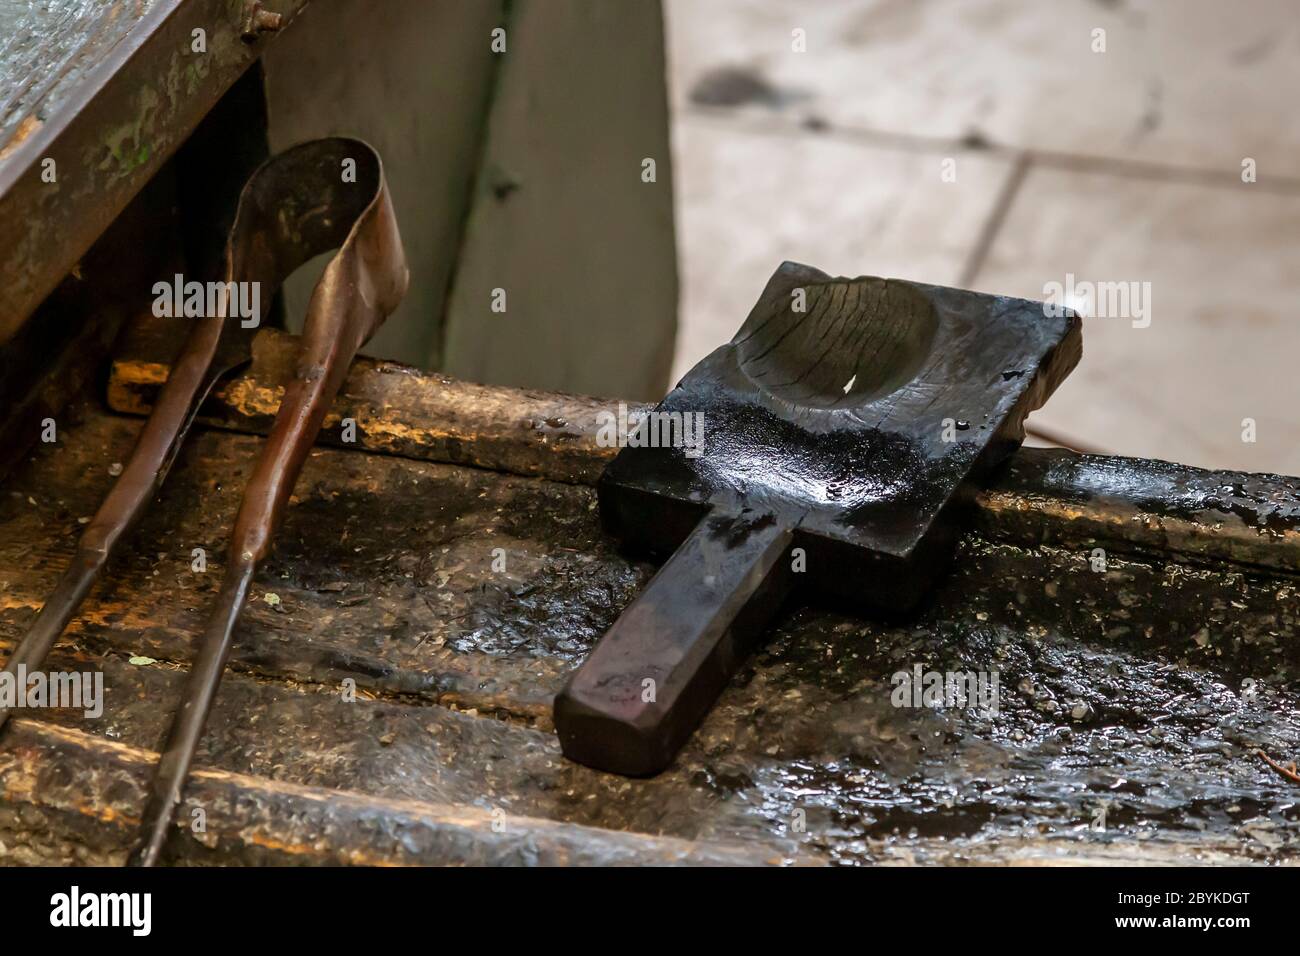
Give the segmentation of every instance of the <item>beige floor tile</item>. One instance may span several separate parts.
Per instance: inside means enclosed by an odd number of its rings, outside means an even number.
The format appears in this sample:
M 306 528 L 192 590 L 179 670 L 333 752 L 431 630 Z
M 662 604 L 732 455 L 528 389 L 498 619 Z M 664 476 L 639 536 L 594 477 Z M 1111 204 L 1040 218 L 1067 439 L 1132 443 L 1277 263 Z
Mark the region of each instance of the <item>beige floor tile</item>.
M 1146 181 L 1093 174 L 1031 169 L 974 285 L 981 290 L 1041 299 L 1047 282 L 1065 283 L 1068 272 L 1078 280 L 1151 282 L 1150 326 L 1142 329 L 1121 318 L 1094 318 L 1085 322 L 1083 362 L 1048 405 L 1032 419 L 1112 452 L 1169 459 L 1207 466 L 1300 475 L 1300 377 L 1296 370 L 1300 347 L 1300 197 L 1271 195 L 1245 184 L 1225 187 Z M 1243 418 L 1256 419 L 1257 441 L 1251 445 L 1241 440 Z
M 749 67 L 773 88 L 751 110 L 777 113 L 794 121 L 812 113 L 834 124 L 905 135 L 960 137 L 976 131 L 998 144 L 1218 170 L 1238 178 L 1243 157 L 1256 159 L 1260 176 L 1300 176 L 1300 9 L 1291 0 L 930 0 L 671 0 L 667 6 L 675 104 L 685 106 L 700 79 L 718 67 Z M 791 30 L 806 30 L 807 53 L 793 53 Z M 1092 30 L 1105 29 L 1106 53 L 1092 53 Z
M 870 274 L 954 285 L 1010 168 L 1008 162 L 978 153 L 956 155 L 956 183 L 942 180 L 942 154 L 908 152 L 835 141 L 808 134 L 759 133 L 705 120 L 685 118 L 674 128 L 679 252 L 682 288 L 674 380 L 737 331 L 771 274 L 783 260 L 801 261 L 833 274 Z

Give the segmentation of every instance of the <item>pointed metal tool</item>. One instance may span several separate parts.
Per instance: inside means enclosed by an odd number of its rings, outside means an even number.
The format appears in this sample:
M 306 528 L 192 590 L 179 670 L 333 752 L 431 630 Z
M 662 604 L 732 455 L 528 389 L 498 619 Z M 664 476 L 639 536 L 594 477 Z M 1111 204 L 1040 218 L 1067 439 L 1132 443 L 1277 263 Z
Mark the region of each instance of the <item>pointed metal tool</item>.
M 152 866 L 160 855 L 232 646 L 233 632 L 257 566 L 267 554 L 293 488 L 331 404 L 346 377 L 358 349 L 397 306 L 408 288 L 408 271 L 380 160 L 372 148 L 357 140 L 327 139 L 304 144 L 268 160 L 253 176 L 243 191 L 227 254 L 230 272 L 276 285 L 311 257 L 338 248 L 311 296 L 296 375 L 286 389 L 275 423 L 253 470 L 232 531 L 225 578 L 157 768 L 142 820 L 140 841 L 128 861 L 133 865 Z

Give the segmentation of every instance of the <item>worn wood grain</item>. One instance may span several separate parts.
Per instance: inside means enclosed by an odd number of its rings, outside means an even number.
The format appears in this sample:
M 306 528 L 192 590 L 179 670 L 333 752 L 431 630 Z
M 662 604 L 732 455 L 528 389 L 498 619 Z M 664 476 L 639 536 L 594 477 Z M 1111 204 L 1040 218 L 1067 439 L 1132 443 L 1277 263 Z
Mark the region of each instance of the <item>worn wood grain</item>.
M 321 448 L 309 459 L 272 559 L 260 573 L 198 763 L 203 771 L 188 797 L 209 812 L 209 843 L 181 834 L 170 845 L 175 862 L 429 862 L 728 858 L 740 846 L 747 861 L 839 862 L 1292 861 L 1300 842 L 1288 786 L 1252 756 L 1258 746 L 1282 758 L 1300 752 L 1300 725 L 1288 695 L 1299 671 L 1295 579 L 1113 555 L 1104 574 L 1091 570 L 1088 550 L 1062 544 L 1030 547 L 969 535 L 931 602 L 909 620 L 878 622 L 819 607 L 787 614 L 668 772 L 645 782 L 601 774 L 563 761 L 547 719 L 552 694 L 652 571 L 625 560 L 602 533 L 589 487 L 397 456 Z M 220 568 L 221 549 L 259 438 L 212 428 L 195 434 L 153 510 L 89 600 L 50 665 L 103 671 L 108 689 L 104 716 L 31 710 L 0 741 L 0 856 L 12 862 L 116 861 L 140 802 L 140 782 L 174 705 Z M 0 492 L 0 653 L 8 653 L 69 556 L 77 528 L 111 483 L 110 466 L 128 453 L 140 422 L 91 409 L 16 471 Z M 999 671 L 1002 703 L 996 716 L 957 707 L 894 707 L 892 675 L 914 667 Z M 481 829 L 496 809 L 525 828 L 503 844 Z M 1110 808 L 1106 832 L 1089 829 L 1100 805 Z M 193 548 L 206 549 L 207 572 L 194 571 Z M 97 741 L 129 749 L 100 758 Z M 684 842 L 651 846 L 647 834 Z
M 489 468 L 571 482 L 592 484 L 619 448 L 599 444 L 601 413 L 617 414 L 618 402 L 544 391 L 479 385 L 404 365 L 361 357 L 356 363 L 321 431 L 321 443 L 343 446 L 342 423 L 347 418 L 355 422 L 356 446 L 370 451 Z M 269 430 L 285 384 L 291 378 L 297 354 L 297 338 L 269 329 L 256 336 L 252 367 L 219 389 L 204 410 L 204 420 L 224 427 L 263 433 Z M 144 415 L 165 379 L 177 337 L 188 330 L 148 316 L 136 323 L 113 364 L 107 401 L 114 410 Z M 630 402 L 629 414 L 641 413 L 647 406 Z
M 111 51 L 125 40 L 160 0 L 47 0 L 9 4 L 0 9 L 0 102 L 0 162 L 57 110 L 68 92 L 78 84 L 94 66 L 111 55 Z
M 463 244 L 447 307 L 447 329 L 440 367 L 461 378 L 643 400 L 656 400 L 668 386 L 675 335 L 678 289 L 662 12 L 659 0 L 616 5 L 598 0 L 515 0 L 510 5 L 506 52 L 499 54 L 500 68 Z M 495 290 L 502 290 L 504 311 L 493 310 Z M 653 182 L 644 179 L 646 159 L 655 163 Z
M 396 798 L 382 798 L 216 770 L 195 771 L 169 853 L 169 863 L 240 863 L 246 865 L 427 865 L 454 861 L 468 865 L 748 865 L 785 862 L 779 857 L 762 858 L 762 847 L 708 844 L 511 816 L 466 804 L 434 804 Z M 0 753 L 3 799 L 0 810 L 0 856 L 11 863 L 49 865 L 73 861 L 83 865 L 121 865 L 138 820 L 118 809 L 123 800 L 142 800 L 154 754 L 75 730 L 29 721 L 18 721 Z M 187 824 L 202 816 L 202 831 Z M 31 840 L 36 822 L 40 839 Z

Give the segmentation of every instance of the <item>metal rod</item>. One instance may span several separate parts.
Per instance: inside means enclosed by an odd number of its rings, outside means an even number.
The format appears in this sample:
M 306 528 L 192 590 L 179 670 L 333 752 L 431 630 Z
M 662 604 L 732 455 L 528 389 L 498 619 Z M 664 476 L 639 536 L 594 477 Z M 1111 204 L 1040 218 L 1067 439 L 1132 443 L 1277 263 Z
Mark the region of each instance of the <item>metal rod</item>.
M 1025 429 L 1026 434 L 1047 443 L 1083 454 L 1102 455 L 1110 455 L 1111 453 L 1087 442 L 1081 442 L 1052 428 L 1026 424 Z
M 69 566 L 6 664 L 5 671 L 14 674 L 21 663 L 29 670 L 38 669 L 79 608 L 114 549 L 135 526 L 164 481 L 203 402 L 218 379 L 245 363 L 251 354 L 249 334 L 236 323 L 225 321 L 229 302 L 224 296 L 217 315 L 198 322 L 173 366 L 154 409 L 146 423 L 128 462 L 83 534 Z M 0 708 L 0 730 L 6 724 L 10 711 Z
M 35 620 L 14 651 L 4 669 L 6 673 L 16 674 L 21 664 L 29 670 L 38 669 L 90 588 L 104 562 L 88 552 L 79 550 Z M 0 730 L 4 727 L 11 713 L 10 709 L 0 707 Z
M 245 601 L 256 566 L 250 562 L 228 572 L 190 674 L 181 708 L 174 719 L 151 787 L 147 805 L 142 818 L 142 835 L 128 862 L 132 866 L 153 866 L 157 861 L 168 833 L 171 821 L 218 688 L 231 647 L 234 628 Z

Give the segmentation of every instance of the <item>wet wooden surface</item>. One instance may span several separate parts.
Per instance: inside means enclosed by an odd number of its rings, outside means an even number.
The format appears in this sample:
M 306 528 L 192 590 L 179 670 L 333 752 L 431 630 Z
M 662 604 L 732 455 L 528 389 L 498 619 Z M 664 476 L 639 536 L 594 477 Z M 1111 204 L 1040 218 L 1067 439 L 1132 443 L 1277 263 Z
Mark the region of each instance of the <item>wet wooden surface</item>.
M 416 458 L 418 441 L 397 454 L 319 447 L 307 463 L 273 556 L 259 573 L 168 856 L 174 862 L 426 863 L 691 862 L 1278 862 L 1296 858 L 1300 791 L 1254 756 L 1258 747 L 1285 761 L 1300 753 L 1300 718 L 1293 709 L 1300 601 L 1294 576 L 1200 554 L 1188 564 L 1149 554 L 1159 535 L 1122 548 L 1133 528 L 1179 520 L 1194 548 L 1211 539 L 1215 515 L 1285 555 L 1295 532 L 1294 488 L 1240 475 L 1241 490 L 1274 503 L 1248 519 L 1203 501 L 1229 477 L 1074 456 L 1021 456 L 989 495 L 934 597 L 910 619 L 876 622 L 841 607 L 790 610 L 666 773 L 637 782 L 566 763 L 550 727 L 551 696 L 654 570 L 623 558 L 600 529 L 593 492 L 566 462 L 548 479 L 531 451 L 521 459 L 532 476 Z M 108 693 L 102 718 L 49 710 L 21 712 L 0 740 L 0 860 L 8 863 L 121 862 L 142 803 L 144 784 L 220 576 L 226 535 L 260 438 L 212 427 L 197 429 L 152 512 L 91 596 L 49 664 L 51 670 L 103 669 Z M 92 514 L 137 435 L 140 419 L 90 406 L 61 424 L 59 443 L 41 446 L 0 488 L 0 651 L 7 655 L 67 561 L 82 517 Z M 996 716 L 958 707 L 894 707 L 892 675 L 919 665 L 927 671 L 997 670 L 1001 697 Z M 362 366 L 336 411 L 345 411 L 374 374 L 408 389 L 422 379 L 426 403 L 464 384 Z M 504 390 L 485 390 L 484 431 L 532 410 L 525 397 L 513 408 Z M 1194 497 L 1162 515 L 1134 492 L 1164 481 Z M 1107 519 L 1121 526 L 1103 571 L 1091 562 Z M 577 426 L 588 467 L 603 453 Z M 193 570 L 194 548 L 205 550 L 206 572 Z

